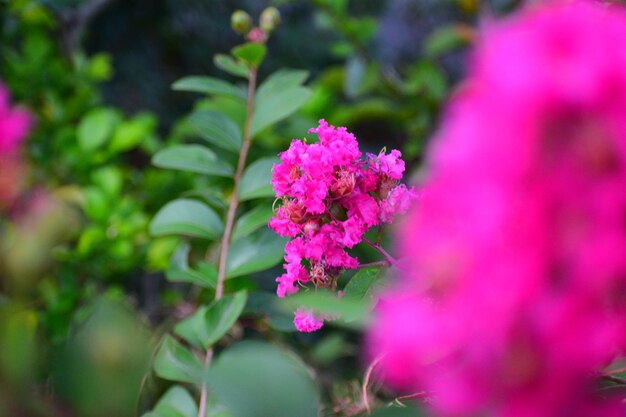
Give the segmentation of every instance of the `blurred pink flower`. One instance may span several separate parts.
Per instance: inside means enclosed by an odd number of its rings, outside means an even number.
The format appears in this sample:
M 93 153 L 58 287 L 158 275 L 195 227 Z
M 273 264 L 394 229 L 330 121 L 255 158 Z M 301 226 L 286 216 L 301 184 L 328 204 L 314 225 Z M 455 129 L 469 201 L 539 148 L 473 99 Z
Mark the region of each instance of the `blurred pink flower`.
M 551 417 L 556 416 L 625 416 L 626 410 L 610 397 L 601 398 L 594 393 L 601 369 L 626 351 L 626 47 L 626 15 L 623 9 L 584 0 L 537 5 L 512 19 L 490 25 L 482 33 L 472 63 L 470 75 L 449 108 L 440 133 L 429 154 L 430 177 L 418 208 L 414 211 L 398 239 L 411 270 L 379 304 L 377 321 L 368 338 L 371 356 L 385 355 L 380 367 L 382 376 L 391 384 L 402 389 L 429 392 L 433 412 L 441 416 Z
M 10 97 L 8 92 L 0 83 L 0 155 L 15 152 L 18 150 L 20 144 L 27 134 L 30 122 L 28 113 L 19 109 L 12 108 L 10 104 Z
M 19 153 L 20 146 L 28 131 L 30 120 L 28 113 L 19 109 L 11 108 L 9 93 L 0 83 L 0 208 L 9 206 L 18 195 L 22 184 L 23 168 Z

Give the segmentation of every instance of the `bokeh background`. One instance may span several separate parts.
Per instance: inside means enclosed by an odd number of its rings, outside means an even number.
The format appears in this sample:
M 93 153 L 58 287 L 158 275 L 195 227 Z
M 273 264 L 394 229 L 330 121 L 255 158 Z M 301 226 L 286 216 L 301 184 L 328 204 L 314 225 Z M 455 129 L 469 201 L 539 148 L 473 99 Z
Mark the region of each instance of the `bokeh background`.
M 233 77 L 214 66 L 214 54 L 225 53 L 243 40 L 230 27 L 230 15 L 239 8 L 256 17 L 267 6 L 278 6 L 283 21 L 268 42 L 269 56 L 260 69 L 261 80 L 282 67 L 307 70 L 311 97 L 294 116 L 259 135 L 255 158 L 275 154 L 284 149 L 292 138 L 301 137 L 322 117 L 355 133 L 364 151 L 377 153 L 383 147 L 402 150 L 410 175 L 418 176 L 423 151 L 434 131 L 445 102 L 461 81 L 477 24 L 515 10 L 524 1 L 432 0 L 239 0 L 1 0 L 0 5 L 0 79 L 16 104 L 29 110 L 33 125 L 21 153 L 20 169 L 0 171 L 5 181 L 18 191 L 0 205 L 0 416 L 134 416 L 149 411 L 169 386 L 150 372 L 156 346 L 175 321 L 186 316 L 211 295 L 190 285 L 166 281 L 165 274 L 179 241 L 171 237 L 152 237 L 148 230 L 151 218 L 166 202 L 199 184 L 191 174 L 161 170 L 151 165 L 151 157 L 166 145 L 182 143 L 192 136 L 185 120 L 192 109 L 221 107 L 224 103 L 171 89 L 171 83 L 187 75 L 209 75 L 236 82 Z M 363 372 L 359 330 L 332 327 L 314 335 L 293 334 L 289 316 L 271 306 L 277 269 L 240 278 L 230 285 L 255 291 L 244 319 L 225 343 L 241 339 L 261 339 L 294 350 L 317 381 L 321 415 L 359 415 L 359 384 Z M 162 411 L 153 415 L 184 416 L 186 411 Z M 263 357 L 272 364 L 276 354 L 270 350 Z M 395 394 L 382 390 L 381 398 L 393 399 Z

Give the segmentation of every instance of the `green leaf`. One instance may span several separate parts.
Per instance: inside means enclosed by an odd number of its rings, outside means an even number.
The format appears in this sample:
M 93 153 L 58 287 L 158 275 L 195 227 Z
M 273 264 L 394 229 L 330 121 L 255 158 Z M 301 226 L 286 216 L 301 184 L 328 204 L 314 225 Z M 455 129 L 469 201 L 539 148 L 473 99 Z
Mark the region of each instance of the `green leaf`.
M 207 332 L 204 318 L 209 306 L 202 306 L 197 309 L 195 313 L 176 324 L 174 328 L 174 332 L 191 344 L 198 348 L 203 349 L 207 347 L 203 342 L 206 338 Z
M 257 230 L 261 227 L 267 225 L 270 219 L 274 215 L 272 208 L 269 204 L 262 204 L 240 216 L 235 225 L 232 238 L 234 240 L 244 237 Z
M 441 70 L 434 64 L 428 61 L 423 61 L 415 65 L 410 74 L 407 82 L 404 87 L 406 92 L 412 94 L 419 94 L 429 96 L 439 101 L 440 101 L 444 98 L 447 91 L 447 82 Z
M 221 235 L 223 231 L 223 226 L 221 221 L 217 214 L 207 205 L 196 200 L 186 199 L 177 199 L 165 205 L 155 216 L 150 225 L 150 232 L 153 236 L 170 235 L 181 235 L 211 239 L 215 239 Z
M 191 269 L 188 264 L 188 259 L 190 248 L 189 243 L 183 242 L 172 257 L 168 269 L 165 274 L 168 280 L 174 282 L 182 282 L 191 283 L 206 288 L 215 288 L 217 280 L 217 270 L 215 266 L 203 261 L 198 262 L 197 269 Z
M 286 239 L 279 236 L 269 229 L 265 228 L 249 236 L 233 241 L 227 260 L 226 271 L 227 278 L 231 278 L 265 270 L 279 263 L 283 258 Z
M 471 41 L 472 35 L 472 28 L 468 26 L 458 24 L 441 27 L 433 32 L 426 40 L 424 47 L 426 55 L 430 57 L 437 57 L 466 45 Z
M 231 177 L 233 174 L 233 168 L 220 160 L 214 152 L 204 146 L 198 145 L 177 145 L 172 147 L 162 150 L 153 156 L 152 162 L 156 167 L 174 169 L 201 174 L 225 177 Z
M 211 206 L 219 210 L 226 210 L 228 207 L 228 202 L 222 191 L 215 186 L 215 184 L 206 184 L 209 185 L 205 188 L 193 189 L 188 191 L 183 195 L 186 197 L 197 197 L 201 199 L 207 203 Z
M 119 166 L 112 165 L 110 166 L 105 166 L 96 170 L 91 173 L 91 178 L 93 183 L 106 193 L 107 196 L 112 197 L 118 196 L 123 186 L 123 173 Z
M 218 357 L 208 373 L 209 390 L 216 395 L 219 401 L 237 417 L 257 417 L 261 416 L 284 417 L 318 417 L 320 410 L 318 390 L 306 366 L 294 355 L 263 342 L 246 341 L 229 348 Z
M 265 56 L 267 48 L 264 44 L 249 42 L 234 48 L 231 52 L 234 56 L 240 59 L 249 65 L 255 68 L 259 67 Z
M 382 268 L 365 268 L 367 269 L 362 269 L 357 272 L 346 285 L 343 291 L 344 297 L 349 298 L 362 299 L 366 297 L 370 291 L 372 284 L 376 281 L 380 274 Z
M 108 108 L 97 108 L 88 112 L 79 123 L 77 133 L 79 145 L 83 151 L 92 151 L 102 146 L 110 137 L 122 118 L 116 110 Z
M 243 290 L 231 295 L 227 295 L 209 306 L 205 316 L 207 335 L 208 336 L 204 341 L 205 346 L 212 345 L 221 339 L 232 327 L 239 317 L 246 303 L 247 297 L 247 292 Z
M 362 91 L 363 82 L 367 68 L 365 60 L 357 55 L 348 59 L 346 64 L 345 75 L 346 81 L 345 79 L 344 91 L 347 97 L 354 98 L 358 96 Z
M 84 200 L 84 208 L 85 213 L 90 219 L 104 222 L 110 215 L 111 202 L 110 197 L 102 190 L 96 187 L 92 186 L 91 187 L 87 187 L 83 190 Z
M 335 360 L 343 356 L 348 356 L 352 352 L 354 352 L 354 347 L 349 344 L 344 334 L 339 332 L 333 333 L 316 342 L 310 354 L 312 359 L 316 362 L 323 365 L 328 365 Z
M 248 311 L 261 316 L 265 318 L 270 327 L 281 332 L 296 332 L 293 322 L 294 315 L 293 310 L 286 310 L 285 307 L 276 301 L 281 299 L 279 299 L 274 292 L 250 292 L 248 302 L 246 307 Z
M 275 157 L 268 157 L 259 159 L 246 168 L 242 176 L 239 192 L 239 200 L 242 201 L 264 197 L 273 197 L 275 193 L 270 182 L 272 169 L 273 165 L 279 163 L 279 160 Z
M 127 151 L 134 148 L 151 135 L 156 126 L 156 118 L 151 114 L 144 113 L 134 117 L 133 119 L 123 122 L 117 127 L 109 144 L 109 151 L 116 153 Z
M 246 117 L 246 102 L 229 97 L 221 96 L 223 97 L 215 97 L 203 99 L 196 102 L 196 106 L 194 107 L 194 111 L 200 111 L 202 110 L 220 112 L 229 118 L 234 122 L 242 129 L 245 123 Z
M 156 405 L 153 411 L 155 416 L 164 417 L 197 417 L 198 413 L 198 409 L 195 401 L 186 389 L 178 385 L 174 385 L 163 395 Z
M 214 57 L 214 64 L 219 68 L 233 75 L 238 76 L 245 78 L 248 78 L 248 69 L 245 65 L 234 60 L 231 56 L 223 54 L 216 54 Z
M 238 87 L 218 78 L 206 76 L 188 76 L 176 81 L 172 86 L 172 90 L 194 92 L 212 95 L 229 96 L 246 100 L 246 94 Z
M 300 292 L 291 296 L 281 300 L 284 307 L 292 311 L 300 307 L 311 309 L 318 314 L 326 315 L 340 319 L 343 324 L 347 324 L 351 327 L 360 328 L 367 324 L 369 318 L 370 302 L 367 300 L 361 300 L 345 297 L 339 298 L 336 293 L 320 289 L 314 291 Z
M 315 0 L 314 3 L 318 5 L 322 5 L 332 10 L 336 14 L 341 16 L 346 14 L 348 0 Z
M 188 119 L 189 124 L 201 138 L 215 145 L 227 150 L 238 152 L 242 144 L 242 138 L 240 129 L 235 122 L 223 114 L 215 111 L 196 111 Z
M 380 409 L 375 411 L 368 416 L 375 417 L 419 417 L 424 415 L 417 410 L 410 404 L 400 406 L 395 404 Z
M 247 295 L 246 291 L 241 291 L 232 295 L 227 295 L 223 297 L 209 306 L 200 307 L 193 315 L 178 323 L 175 327 L 175 332 L 190 343 L 201 349 L 205 349 L 220 340 L 232 327 L 239 317 L 246 303 Z
M 280 92 L 286 88 L 290 88 L 300 86 L 302 85 L 308 76 L 309 72 L 304 70 L 282 69 L 267 77 L 267 78 L 259 87 L 256 95 L 256 99 L 264 99 Z
M 166 335 L 161 344 L 155 358 L 153 366 L 156 374 L 161 378 L 174 381 L 195 383 L 202 379 L 202 365 L 196 357 L 187 349 L 170 336 Z
M 306 103 L 311 94 L 309 89 L 294 83 L 295 85 L 286 85 L 282 88 L 271 87 L 264 88 L 260 87 L 259 92 L 256 96 L 251 126 L 251 135 L 253 136 L 263 129 L 287 117 L 295 112 Z M 289 81 L 297 80 L 297 75 L 291 74 Z M 279 78 L 286 78 L 283 72 Z M 271 81 L 272 84 L 277 83 L 275 81 Z
M 206 288 L 210 288 L 212 289 L 216 287 L 217 279 L 217 270 L 215 266 L 206 262 L 200 261 L 195 269 L 190 268 L 186 270 L 176 269 L 168 269 L 165 274 L 167 279 L 172 282 L 182 282 L 191 283 Z

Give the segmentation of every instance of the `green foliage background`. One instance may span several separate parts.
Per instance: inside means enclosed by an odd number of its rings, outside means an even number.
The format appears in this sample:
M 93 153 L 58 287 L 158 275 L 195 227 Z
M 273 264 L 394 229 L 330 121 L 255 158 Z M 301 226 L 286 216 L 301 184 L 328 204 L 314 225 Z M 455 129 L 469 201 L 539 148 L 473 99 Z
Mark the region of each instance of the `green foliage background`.
M 373 269 L 344 277 L 346 301 L 308 294 L 289 302 L 279 303 L 274 293 L 285 241 L 266 229 L 274 196 L 268 180 L 277 153 L 323 118 L 336 125 L 345 125 L 358 136 L 363 151 L 376 152 L 382 148 L 400 148 L 415 174 L 428 136 L 433 133 L 444 101 L 462 74 L 466 46 L 473 41 L 473 27 L 479 15 L 504 13 L 516 7 L 516 2 L 362 0 L 224 1 L 184 0 L 1 0 L 0 5 L 0 78 L 18 103 L 29 108 L 35 121 L 23 155 L 29 164 L 27 184 L 18 202 L 0 219 L 0 416 L 196 416 L 203 387 L 208 387 L 207 416 L 351 416 L 365 413 L 361 389 L 366 366 L 360 340 L 375 286 L 385 285 L 385 274 Z M 225 296 L 215 301 L 218 255 L 240 149 L 245 136 L 247 72 L 260 52 L 255 46 L 233 51 L 235 63 L 224 57 L 243 40 L 229 28 L 230 13 L 241 7 L 255 17 L 270 4 L 279 7 L 283 20 L 267 44 L 267 54 L 259 70 L 259 87 L 250 131 L 253 141 L 236 198 L 239 205 L 226 269 Z M 343 317 L 316 334 L 295 334 L 291 324 L 294 302 Z M 375 385 L 369 398 L 378 416 L 411 415 L 418 413 L 389 390 Z M 358 258 L 365 262 L 376 257 L 372 251 L 360 250 Z M 204 365 L 207 348 L 213 352 L 211 366 Z

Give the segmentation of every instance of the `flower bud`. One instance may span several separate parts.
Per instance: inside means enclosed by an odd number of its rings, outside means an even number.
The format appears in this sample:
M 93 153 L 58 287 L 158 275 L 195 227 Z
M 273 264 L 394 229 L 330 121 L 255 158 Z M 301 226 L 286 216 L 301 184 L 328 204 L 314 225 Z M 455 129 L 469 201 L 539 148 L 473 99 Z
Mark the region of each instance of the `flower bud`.
M 303 229 L 304 233 L 308 235 L 311 233 L 317 232 L 319 229 L 319 224 L 317 220 L 313 219 L 309 219 L 304 225 Z
M 287 201 L 283 207 L 284 212 L 287 219 L 294 223 L 299 224 L 303 221 L 306 214 L 305 208 L 303 204 L 292 200 L 293 201 Z
M 353 192 L 355 185 L 355 174 L 345 171 L 341 171 L 337 179 L 331 186 L 331 192 L 333 196 L 338 198 L 343 197 L 349 196 Z
M 247 34 L 246 38 L 249 42 L 256 43 L 265 43 L 267 40 L 267 34 L 261 29 L 257 27 L 255 27 Z
M 281 22 L 281 18 L 280 13 L 277 8 L 273 7 L 268 7 L 261 13 L 260 18 L 260 26 L 263 31 L 267 33 L 271 33 Z
M 249 14 L 242 10 L 236 10 L 231 17 L 231 26 L 234 31 L 238 33 L 243 35 L 247 34 L 250 29 L 252 22 L 252 20 Z

